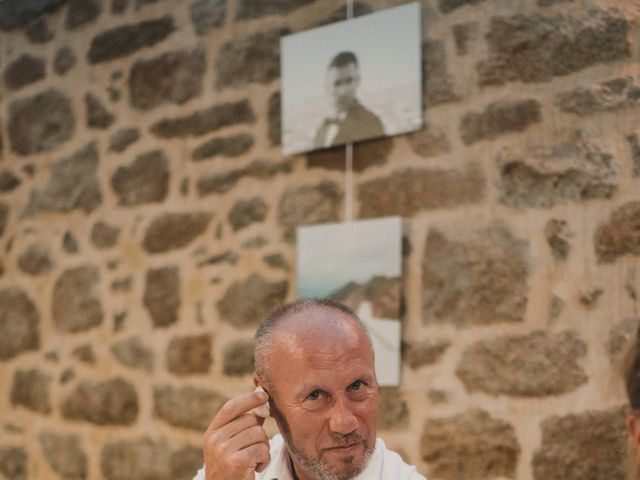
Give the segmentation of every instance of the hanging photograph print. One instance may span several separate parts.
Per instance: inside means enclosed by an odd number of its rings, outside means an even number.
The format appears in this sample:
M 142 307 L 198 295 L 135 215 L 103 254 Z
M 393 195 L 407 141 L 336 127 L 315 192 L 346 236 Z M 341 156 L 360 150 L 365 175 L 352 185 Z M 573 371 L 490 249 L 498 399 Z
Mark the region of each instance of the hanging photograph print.
M 400 217 L 390 217 L 380 219 L 302 227 L 297 229 L 297 298 L 327 298 L 346 304 L 356 312 L 369 331 L 375 352 L 375 366 L 378 382 L 382 386 L 398 386 L 400 381 L 401 357 L 400 353 L 401 337 L 400 307 L 401 291 L 401 264 L 402 221 Z
M 423 126 L 422 108 L 421 13 L 419 1 L 361 16 L 303 32 L 286 36 L 281 39 L 282 119 L 282 145 L 285 154 L 292 154 L 418 130 Z

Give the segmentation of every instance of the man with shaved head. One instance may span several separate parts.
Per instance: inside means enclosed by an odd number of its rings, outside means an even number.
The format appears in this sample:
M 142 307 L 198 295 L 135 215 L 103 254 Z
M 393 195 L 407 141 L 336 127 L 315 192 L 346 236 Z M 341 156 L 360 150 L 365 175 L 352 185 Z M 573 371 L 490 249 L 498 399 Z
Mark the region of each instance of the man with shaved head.
M 263 320 L 256 333 L 254 346 L 255 364 L 254 385 L 264 390 L 238 396 L 228 401 L 214 417 L 204 436 L 205 467 L 199 471 L 194 480 L 346 480 L 355 479 L 426 480 L 412 467 L 403 462 L 399 455 L 387 449 L 383 441 L 375 436 L 378 411 L 378 387 L 375 374 L 372 344 L 366 330 L 354 312 L 344 305 L 326 300 L 302 300 L 282 307 Z M 265 419 L 255 412 L 267 402 L 281 434 L 269 439 L 262 426 Z

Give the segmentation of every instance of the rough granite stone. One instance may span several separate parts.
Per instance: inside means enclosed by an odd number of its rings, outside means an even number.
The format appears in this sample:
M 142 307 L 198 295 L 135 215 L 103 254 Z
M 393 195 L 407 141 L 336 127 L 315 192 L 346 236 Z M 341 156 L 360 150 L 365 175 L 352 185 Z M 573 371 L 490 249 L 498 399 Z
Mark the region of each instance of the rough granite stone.
M 516 208 L 528 207 L 547 208 L 563 202 L 611 198 L 617 189 L 618 173 L 611 154 L 603 150 L 582 132 L 578 132 L 565 142 L 553 145 L 532 145 L 504 149 L 498 154 L 497 159 L 500 176 L 498 187 L 500 193 L 499 201 L 508 206 Z
M 88 54 L 88 60 L 90 64 L 94 64 L 108 61 L 129 55 L 143 48 L 153 46 L 160 42 L 169 36 L 175 29 L 173 18 L 169 16 L 156 19 L 143 21 L 135 24 L 128 24 L 113 28 L 96 35 L 92 40 Z
M 51 405 L 49 387 L 51 380 L 51 376 L 35 369 L 29 370 L 19 370 L 15 373 L 11 390 L 11 404 L 25 407 L 35 412 L 46 414 L 51 413 Z
M 447 135 L 444 129 L 431 125 L 427 125 L 422 130 L 408 134 L 408 138 L 411 149 L 418 155 L 424 158 L 428 158 L 449 152 L 451 148 Z
M 119 227 L 114 226 L 102 221 L 98 221 L 93 226 L 91 232 L 91 241 L 96 248 L 101 249 L 107 249 L 115 246 L 118 240 L 121 230 Z
M 33 96 L 17 100 L 10 104 L 10 115 L 8 125 L 8 132 L 12 150 L 22 156 L 32 155 L 40 152 L 49 151 L 64 143 L 72 137 L 75 129 L 75 119 L 69 98 L 56 89 L 52 88 Z
M 627 139 L 631 152 L 631 156 L 633 163 L 633 177 L 640 177 L 640 143 L 637 135 L 633 134 L 628 136 Z
M 76 253 L 79 251 L 78 243 L 75 237 L 70 231 L 66 231 L 63 237 L 63 243 L 62 241 L 63 248 L 66 252 L 71 254 Z
M 599 411 L 589 411 L 582 413 L 563 416 L 552 416 L 542 421 L 542 441 L 540 446 L 535 452 L 532 460 L 533 478 L 539 480 L 622 480 L 626 478 L 624 469 L 627 438 L 625 423 L 626 408 L 614 408 L 609 410 Z
M 212 218 L 212 215 L 204 212 L 194 212 L 190 213 L 164 213 L 155 218 L 147 228 L 143 242 L 143 247 L 148 253 L 155 254 L 185 247 L 191 243 L 206 230 Z
M 343 193 L 337 183 L 325 180 L 315 185 L 292 186 L 285 191 L 279 202 L 278 211 L 278 219 L 284 231 L 283 235 L 286 241 L 290 242 L 294 240 L 296 226 L 309 225 L 339 220 L 339 211 L 343 197 Z
M 458 100 L 461 98 L 456 91 L 453 79 L 449 73 L 447 67 L 447 62 L 445 48 L 442 42 L 435 40 L 428 40 L 422 45 L 423 53 L 423 67 L 424 89 L 424 96 L 427 107 L 429 107 Z
M 225 23 L 226 17 L 227 0 L 197 0 L 190 5 L 190 12 L 191 20 L 198 35 L 201 35 L 221 26 Z
M 387 163 L 393 148 L 393 141 L 388 138 L 383 138 L 359 142 L 353 145 L 353 171 L 360 172 L 372 166 L 382 165 Z M 344 171 L 346 167 L 346 155 L 344 146 L 335 147 L 309 152 L 306 156 L 307 168 L 323 168 L 329 170 L 335 170 Z
M 191 99 L 200 95 L 202 91 L 202 82 L 205 71 L 205 50 L 200 46 L 193 49 L 168 52 L 147 60 L 139 60 L 133 65 L 129 78 L 130 101 L 132 106 L 143 111 L 149 110 L 164 104 L 174 104 L 181 105 Z
M 358 189 L 358 198 L 361 206 L 360 217 L 365 218 L 398 215 L 409 217 L 423 210 L 428 210 L 453 207 L 463 205 L 476 204 L 484 199 L 485 189 L 485 180 L 481 168 L 475 163 L 470 163 L 459 169 L 444 170 L 438 169 L 419 169 L 409 168 L 393 172 L 383 177 L 361 183 Z
M 124 13 L 126 10 L 128 6 L 129 0 L 112 0 L 111 3 L 111 13 L 115 15 L 119 15 Z
M 263 261 L 272 268 L 281 270 L 287 272 L 291 269 L 289 264 L 282 254 L 277 253 L 275 254 L 271 254 L 263 256 Z
M 131 480 L 135 479 L 156 480 L 175 480 L 178 478 L 171 476 L 170 465 L 170 448 L 166 440 L 153 440 L 147 437 L 137 440 L 120 440 L 106 444 L 103 448 L 101 454 L 100 468 L 103 476 L 108 480 Z
M 57 330 L 67 333 L 74 333 L 88 330 L 101 324 L 104 316 L 99 295 L 100 271 L 96 266 L 84 265 L 65 270 L 60 276 L 55 283 L 52 298 L 52 311 L 54 323 Z
M 625 353 L 630 343 L 634 338 L 640 326 L 640 317 L 634 317 L 632 318 L 627 318 L 613 326 L 609 331 L 608 340 L 605 345 L 610 359 L 614 362 L 618 360 L 621 354 Z
M 0 29 L 5 30 L 10 30 L 24 27 L 29 24 L 32 20 L 44 14 L 49 14 L 54 12 L 67 2 L 67 0 L 21 0 L 14 2 L 0 2 Z
M 16 189 L 22 183 L 20 178 L 10 171 L 8 170 L 3 170 L 0 174 L 0 193 L 5 193 L 10 192 Z
M 50 431 L 40 433 L 39 438 L 45 458 L 52 469 L 62 478 L 66 480 L 84 480 L 88 477 L 87 455 L 82 447 L 80 439 L 78 435 L 61 433 Z
M 6 228 L 9 218 L 9 206 L 3 203 L 0 203 L 0 236 L 2 236 Z
M 115 378 L 108 380 L 101 381 L 93 380 L 82 381 L 63 401 L 61 407 L 62 414 L 65 419 L 85 421 L 98 425 L 131 425 L 136 419 L 139 411 L 137 394 L 133 385 L 121 378 Z
M 85 95 L 85 105 L 87 124 L 89 128 L 105 129 L 112 125 L 115 120 L 115 116 L 106 110 L 101 101 L 93 94 L 89 93 Z
M 110 349 L 115 358 L 122 364 L 128 367 L 136 369 L 141 369 L 147 372 L 153 372 L 154 357 L 153 352 L 150 348 L 146 347 L 138 337 L 133 337 L 128 339 L 119 341 L 113 344 Z
M 53 69 L 56 74 L 61 76 L 65 74 L 72 68 L 76 65 L 77 59 L 73 51 L 70 47 L 61 47 L 56 53 L 53 62 Z
M 96 358 L 91 344 L 87 344 L 76 347 L 72 352 L 72 357 L 77 359 L 81 362 L 91 365 L 94 365 L 96 362 Z
M 228 220 L 234 231 L 237 231 L 247 227 L 253 223 L 264 221 L 267 215 L 268 209 L 267 205 L 261 197 L 254 197 L 248 200 L 240 200 L 236 202 L 229 212 L 228 216 Z
M 130 165 L 119 167 L 112 177 L 111 184 L 118 197 L 119 206 L 131 207 L 149 203 L 158 203 L 164 201 L 168 193 L 170 172 L 168 158 L 162 150 L 154 150 L 140 154 Z
M 267 136 L 271 146 L 277 146 L 281 145 L 281 92 L 278 90 L 269 97 L 268 106 L 268 115 L 267 113 L 268 127 Z
M 427 420 L 424 426 L 420 444 L 420 452 L 422 459 L 429 464 L 428 475 L 443 480 L 453 480 L 477 478 L 515 478 L 515 470 L 521 450 L 513 428 L 508 422 L 490 417 L 488 413 L 480 410 L 473 410 L 466 413 L 444 418 Z
M 566 260 L 570 250 L 570 245 L 569 241 L 573 236 L 573 232 L 570 228 L 567 221 L 565 220 L 553 218 L 546 223 L 544 231 L 547 242 L 555 259 L 558 260 Z
M 464 144 L 469 145 L 484 140 L 492 140 L 504 134 L 523 131 L 532 124 L 539 123 L 541 119 L 540 103 L 533 99 L 513 101 L 509 100 L 501 100 L 491 103 L 481 113 L 471 112 L 464 115 L 460 124 L 460 135 Z
M 502 225 L 494 225 L 488 228 L 472 231 L 451 231 L 447 237 L 435 228 L 430 229 L 425 243 L 422 270 L 423 321 L 426 325 L 447 323 L 459 327 L 507 322 L 522 322 L 527 303 L 529 264 L 527 243 L 515 237 Z
M 39 328 L 40 316 L 32 300 L 19 287 L 11 287 L 0 290 L 0 360 L 8 360 L 23 352 L 38 349 L 40 345 L 40 337 Z
M 190 480 L 195 472 L 204 464 L 202 447 L 186 446 L 176 451 L 172 452 L 170 459 L 170 468 L 171 474 L 170 479 L 181 479 Z
M 148 310 L 155 327 L 166 327 L 175 323 L 178 319 L 178 313 L 181 302 L 180 287 L 180 281 L 178 268 L 174 266 L 169 266 L 156 269 L 151 269 L 146 272 L 146 283 L 143 300 L 143 303 Z
M 5 83 L 10 90 L 17 90 L 37 81 L 42 80 L 45 76 L 45 60 L 39 57 L 35 57 L 28 54 L 23 54 L 7 66 L 4 73 L 4 79 Z
M 17 262 L 20 270 L 30 275 L 37 275 L 45 273 L 51 270 L 53 266 L 53 261 L 51 257 L 49 249 L 44 244 L 34 243 L 26 248 L 20 255 Z
M 449 13 L 454 10 L 458 8 L 462 7 L 466 5 L 475 5 L 480 3 L 485 0 L 439 0 L 439 7 L 442 13 Z
M 24 448 L 17 446 L 2 446 L 0 449 L 0 472 L 6 476 L 8 480 L 28 480 L 28 458 L 27 453 Z M 0 10 L 0 18 L 2 18 L 1 12 Z M 11 2 L 3 2 L 6 3 L 13 3 Z
M 209 108 L 197 111 L 189 115 L 170 119 L 163 119 L 155 123 L 151 128 L 152 133 L 161 138 L 171 138 L 193 136 L 200 136 L 229 126 L 241 124 L 253 124 L 256 120 L 254 113 L 248 100 L 241 100 L 234 102 L 230 102 L 219 104 Z
M 465 55 L 469 53 L 471 46 L 477 42 L 479 26 L 477 21 L 466 23 L 453 25 L 452 30 L 456 47 L 456 53 L 459 55 Z
M 253 373 L 254 369 L 253 341 L 238 340 L 225 345 L 223 353 L 223 371 L 225 375 L 232 376 L 241 376 Z
M 288 160 L 278 163 L 260 160 L 255 160 L 246 167 L 212 175 L 203 177 L 198 180 L 197 187 L 198 194 L 201 197 L 213 194 L 222 194 L 227 192 L 233 188 L 242 178 L 253 178 L 261 180 L 267 180 L 280 173 L 290 173 L 292 170 L 292 162 Z
M 102 9 L 102 4 L 101 0 L 67 0 L 68 5 L 65 26 L 68 30 L 76 30 L 81 26 L 95 21 L 101 13 Z
M 589 88 L 579 87 L 573 90 L 562 92 L 556 96 L 556 103 L 560 110 L 582 116 L 604 111 L 613 111 L 626 108 L 637 107 L 640 103 L 640 87 L 635 84 L 632 77 L 621 77 L 604 82 L 595 87 Z
M 319 26 L 331 24 L 340 21 L 347 20 L 347 9 L 346 4 L 332 11 L 328 16 L 324 18 L 318 23 L 313 26 Z M 358 1 L 352 1 L 352 9 L 353 17 L 355 17 L 373 12 L 373 8 L 366 3 Z
M 280 77 L 280 38 L 288 33 L 287 29 L 279 28 L 263 32 L 254 33 L 245 38 L 227 42 L 221 49 L 214 61 L 216 74 L 215 86 L 220 89 L 228 88 L 239 89 L 251 83 L 268 84 Z M 275 2 L 261 2 L 265 5 L 270 5 Z
M 215 138 L 200 145 L 193 151 L 192 160 L 199 161 L 219 156 L 228 157 L 238 157 L 248 152 L 253 147 L 254 143 L 253 136 L 247 133 L 242 133 L 227 137 Z
M 35 44 L 43 44 L 51 41 L 54 37 L 54 35 L 50 28 L 46 17 L 40 17 L 32 20 L 33 21 L 28 22 L 25 28 L 25 34 L 30 41 Z
M 419 342 L 410 342 L 406 344 L 403 344 L 403 357 L 405 362 L 414 370 L 426 366 L 432 365 L 438 363 L 451 345 L 451 342 L 447 340 L 426 340 Z
M 235 265 L 239 259 L 239 255 L 231 251 L 227 251 L 222 253 L 210 256 L 203 260 L 198 263 L 198 267 L 213 265 L 217 265 L 225 263 Z
M 189 336 L 175 337 L 170 340 L 166 353 L 166 363 L 168 371 L 177 375 L 203 374 L 208 373 L 213 362 L 211 353 L 212 343 L 212 336 L 207 334 Z
M 629 254 L 638 256 L 640 253 L 640 201 L 633 201 L 627 203 L 613 211 L 607 222 L 599 226 L 594 237 L 595 250 L 599 261 L 607 263 L 612 262 L 621 256 Z
M 227 399 L 214 391 L 191 387 L 186 387 L 178 389 L 167 385 L 154 387 L 154 416 L 176 427 L 193 430 L 199 432 L 204 432 L 210 423 L 212 416 L 212 412 L 217 412 Z
M 379 407 L 378 428 L 385 431 L 405 429 L 409 424 L 409 409 L 406 400 L 403 398 L 399 388 L 395 387 L 381 387 L 379 390 Z
M 140 133 L 139 129 L 135 128 L 121 128 L 112 136 L 110 141 L 109 150 L 114 152 L 119 153 L 123 152 L 128 146 L 136 142 L 140 137 Z
M 216 304 L 222 320 L 238 328 L 255 327 L 269 313 L 283 304 L 287 294 L 289 285 L 287 280 L 272 282 L 259 275 L 254 273 L 244 280 L 234 282 Z
M 554 76 L 564 76 L 594 65 L 626 59 L 631 55 L 628 34 L 630 26 L 626 19 L 614 10 L 593 9 L 587 10 L 575 10 L 579 14 L 574 16 L 562 15 L 549 16 L 535 15 L 516 15 L 509 17 L 495 17 L 490 21 L 489 32 L 486 36 L 489 48 L 489 56 L 477 65 L 480 85 L 500 85 L 510 81 L 520 81 L 525 83 L 550 81 Z
M 571 392 L 587 382 L 588 377 L 578 362 L 586 355 L 587 345 L 572 332 L 553 334 L 538 331 L 527 335 L 517 336 L 503 336 L 479 341 L 473 344 L 464 351 L 455 372 L 469 392 L 481 392 L 493 395 L 505 394 L 515 397 L 543 397 Z
M 240 0 L 237 10 L 236 19 L 242 20 L 259 18 L 264 16 L 273 15 L 283 16 L 296 9 L 313 2 L 313 0 L 273 0 L 266 2 L 259 0 Z
M 33 190 L 28 204 L 24 211 L 22 216 L 31 216 L 43 212 L 57 212 L 64 213 L 79 209 L 88 214 L 98 207 L 103 202 L 97 175 L 99 159 L 95 142 L 91 142 L 81 149 L 68 157 L 60 159 L 53 163 L 49 180 L 43 188 Z

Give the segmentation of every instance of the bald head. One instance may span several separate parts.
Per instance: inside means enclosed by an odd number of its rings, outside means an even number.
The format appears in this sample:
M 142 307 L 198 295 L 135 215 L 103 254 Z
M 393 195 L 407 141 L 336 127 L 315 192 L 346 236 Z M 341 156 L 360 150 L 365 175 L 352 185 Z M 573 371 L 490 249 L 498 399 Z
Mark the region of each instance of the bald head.
M 371 349 L 373 363 L 373 350 L 370 338 L 365 326 L 350 308 L 340 303 L 325 299 L 304 299 L 285 305 L 267 316 L 261 323 L 256 332 L 254 340 L 255 373 L 264 381 L 270 384 L 270 366 L 277 345 L 287 343 L 289 350 L 298 348 L 297 344 L 305 340 L 326 337 L 342 340 L 364 338 Z M 278 361 L 287 361 L 281 357 Z

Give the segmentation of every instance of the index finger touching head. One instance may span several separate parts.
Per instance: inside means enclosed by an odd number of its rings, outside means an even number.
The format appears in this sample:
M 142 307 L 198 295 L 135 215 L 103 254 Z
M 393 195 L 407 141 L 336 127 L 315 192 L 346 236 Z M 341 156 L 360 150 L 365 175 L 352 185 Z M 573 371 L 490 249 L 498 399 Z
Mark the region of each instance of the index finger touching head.
M 258 391 L 237 396 L 227 401 L 221 408 L 215 416 L 209 426 L 207 431 L 215 430 L 223 426 L 255 408 L 265 403 L 268 399 L 268 395 L 262 391 Z

